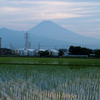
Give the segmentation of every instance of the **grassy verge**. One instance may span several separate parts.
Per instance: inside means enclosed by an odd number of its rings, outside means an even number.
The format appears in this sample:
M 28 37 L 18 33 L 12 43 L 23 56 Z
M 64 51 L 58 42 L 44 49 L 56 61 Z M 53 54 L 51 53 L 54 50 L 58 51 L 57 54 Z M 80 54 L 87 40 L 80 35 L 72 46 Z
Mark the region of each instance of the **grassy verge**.
M 79 58 L 81 59 L 77 58 L 35 58 L 21 57 L 0 57 L 0 64 L 20 64 L 35 65 L 61 65 L 76 66 L 100 66 L 100 59 L 85 59 Z

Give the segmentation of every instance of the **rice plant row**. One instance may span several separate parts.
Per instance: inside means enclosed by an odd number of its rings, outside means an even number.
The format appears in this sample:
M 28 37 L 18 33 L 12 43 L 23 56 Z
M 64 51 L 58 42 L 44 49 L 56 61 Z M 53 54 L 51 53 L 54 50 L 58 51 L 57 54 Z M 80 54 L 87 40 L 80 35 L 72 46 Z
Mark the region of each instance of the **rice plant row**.
M 84 59 L 80 58 L 82 59 L 72 58 L 36 58 L 22 57 L 0 57 L 0 64 L 16 64 L 16 65 L 20 64 L 24 65 L 22 64 L 26 65 L 25 64 L 29 65 L 27 64 L 32 65 L 32 64 L 35 65 L 43 65 L 41 64 L 46 65 L 60 65 L 75 66 L 95 66 L 93 67 L 98 66 L 100 67 L 100 60 L 99 62 L 100 59 L 89 59 L 85 58 L 87 59 Z
M 8 65 L 4 64 L 6 65 L 0 65 L 0 100 L 99 100 L 100 98 L 100 68 L 98 67 L 81 67 L 80 65 L 80 68 L 75 67 L 61 66 L 37 66 L 29 65 L 31 66 L 19 65 Z

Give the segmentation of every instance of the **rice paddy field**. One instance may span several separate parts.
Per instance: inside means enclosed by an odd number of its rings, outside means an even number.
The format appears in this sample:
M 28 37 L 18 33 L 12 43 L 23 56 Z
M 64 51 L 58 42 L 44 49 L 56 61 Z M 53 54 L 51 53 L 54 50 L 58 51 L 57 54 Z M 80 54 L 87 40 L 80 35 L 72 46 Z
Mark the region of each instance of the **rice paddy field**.
M 100 100 L 100 59 L 85 59 L 79 58 L 81 59 L 73 58 L 32 58 L 24 57 L 26 58 L 20 57 L 0 57 L 0 100 Z

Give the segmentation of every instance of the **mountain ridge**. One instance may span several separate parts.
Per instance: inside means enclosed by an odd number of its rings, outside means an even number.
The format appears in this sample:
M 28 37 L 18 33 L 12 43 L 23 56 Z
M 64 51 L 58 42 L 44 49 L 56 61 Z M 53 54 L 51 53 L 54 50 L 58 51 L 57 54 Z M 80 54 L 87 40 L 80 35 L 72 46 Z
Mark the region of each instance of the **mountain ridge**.
M 0 37 L 2 37 L 1 44 L 2 47 L 6 47 L 4 46 L 9 47 L 11 42 L 12 46 L 13 44 L 15 48 L 17 46 L 19 48 L 23 48 L 25 44 L 24 34 L 27 32 L 23 31 L 20 31 L 10 30 L 6 28 L 4 28 L 2 29 L 1 27 L 0 32 L 0 33 L 4 33 L 2 34 L 0 34 Z M 73 44 L 71 43 L 67 43 L 59 40 L 46 38 L 44 37 L 33 34 L 31 34 L 30 41 L 32 44 L 32 48 L 38 48 L 38 44 L 40 43 L 43 48 L 48 48 L 52 47 L 50 48 L 55 48 L 53 47 L 57 46 L 60 47 L 58 46 L 68 45 L 66 46 L 68 49 L 69 44 Z M 50 47 L 48 47 L 46 46 L 49 45 Z
M 100 40 L 98 39 L 93 38 L 80 35 L 76 33 L 70 31 L 64 28 L 59 25 L 58 25 L 51 21 L 42 21 L 42 22 L 38 24 L 32 28 L 28 30 L 28 33 L 30 33 L 30 37 L 31 47 L 37 48 L 39 43 L 42 45 L 44 45 L 44 49 L 47 44 L 48 47 L 46 48 L 50 48 L 50 46 L 51 44 L 54 49 L 55 45 L 57 47 L 61 47 L 59 48 L 63 47 L 66 48 L 67 46 L 67 48 L 72 45 L 75 46 L 79 46 L 91 48 L 100 48 Z M 0 31 L 0 36 L 2 39 L 2 47 L 4 44 L 8 44 L 6 45 L 9 46 L 11 42 L 14 45 L 23 45 L 23 47 L 25 46 L 25 42 L 24 35 L 26 32 L 27 31 L 18 31 L 12 30 L 5 28 L 1 28 Z M 37 46 L 34 46 L 35 45 Z
M 84 41 L 85 38 L 85 40 L 88 39 L 93 39 L 98 40 L 100 39 L 97 39 L 85 36 L 80 35 L 71 31 L 64 28 L 59 25 L 58 25 L 51 21 L 42 21 L 42 22 L 38 24 L 34 27 L 28 30 L 28 32 L 32 33 L 33 34 L 41 35 L 42 36 L 51 38 L 61 40 L 68 42 L 69 40 L 69 42 L 73 42 L 79 43 L 80 41 Z M 94 40 L 90 40 L 92 41 Z M 74 41 L 73 40 L 74 38 Z

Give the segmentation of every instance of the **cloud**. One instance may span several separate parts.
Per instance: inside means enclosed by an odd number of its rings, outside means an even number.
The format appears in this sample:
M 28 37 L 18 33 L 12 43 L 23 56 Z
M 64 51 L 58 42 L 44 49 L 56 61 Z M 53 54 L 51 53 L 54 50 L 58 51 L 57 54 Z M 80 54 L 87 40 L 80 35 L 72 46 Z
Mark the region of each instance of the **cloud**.
M 70 5 L 74 6 L 72 5 L 77 6 L 99 6 L 100 4 L 100 2 L 73 2 L 59 1 L 50 1 L 52 0 L 48 1 L 50 0 L 46 1 L 42 1 L 42 0 L 41 1 L 35 0 L 37 1 L 24 0 L 19 0 L 21 1 L 15 0 L 16 1 L 10 0 L 12 1 L 5 0 L 1 0 L 7 2 L 7 3 L 20 4 L 46 4 L 59 5 L 65 5 L 70 6 Z
M 7 12 L 9 13 L 9 12 L 16 12 L 16 11 L 19 11 L 22 10 L 20 8 L 15 8 L 15 7 L 2 7 L 1 12 L 3 12 L 4 11 L 5 14 L 7 14 Z M 6 12 L 6 13 L 5 12 Z
M 100 23 L 100 17 L 99 19 L 100 13 L 100 2 L 74 2 L 58 1 L 45 1 L 31 0 L 1 0 L 0 3 L 1 3 L 0 8 L 0 26 L 6 26 L 11 27 L 10 26 L 14 28 L 15 30 L 14 26 L 20 28 L 21 31 L 21 27 L 23 29 L 27 29 L 22 27 L 30 26 L 29 25 L 29 23 L 31 23 L 30 28 L 33 23 L 33 22 L 37 20 L 39 23 L 39 19 L 40 21 L 48 19 L 46 20 L 64 19 L 64 22 L 63 27 L 65 27 L 69 29 L 78 33 L 81 33 L 83 31 L 82 28 L 83 27 L 85 27 L 84 30 L 85 32 L 88 29 L 84 26 L 85 21 L 87 25 L 87 23 L 87 22 L 92 23 L 97 22 L 99 21 Z M 78 23 L 83 23 L 80 25 L 76 24 Z M 77 26 L 77 27 L 75 30 L 75 26 Z M 66 27 L 66 25 L 69 21 L 69 24 L 68 23 Z M 70 24 L 71 26 L 67 26 Z M 88 24 L 90 27 L 91 25 Z M 79 27 L 82 26 L 81 28 Z M 91 29 L 90 31 L 92 31 Z M 96 32 L 96 29 L 95 30 Z
M 92 16 L 89 14 L 96 13 L 100 13 L 100 9 L 98 9 L 95 13 L 95 8 L 100 5 L 100 3 L 92 2 L 66 2 L 50 1 L 29 1 L 26 0 L 22 1 L 1 1 L 7 6 L 0 7 L 0 12 L 2 16 L 2 17 L 6 15 L 8 16 L 6 17 L 11 17 L 11 18 L 13 22 L 13 18 L 14 19 L 21 21 L 21 18 L 23 22 L 23 20 L 27 20 L 44 19 L 57 19 L 70 18 L 81 17 Z M 13 6 L 8 6 L 11 5 Z M 19 18 L 18 16 L 19 14 Z
M 88 30 L 95 31 L 100 31 L 100 28 L 92 28 L 94 29 L 90 29 Z

